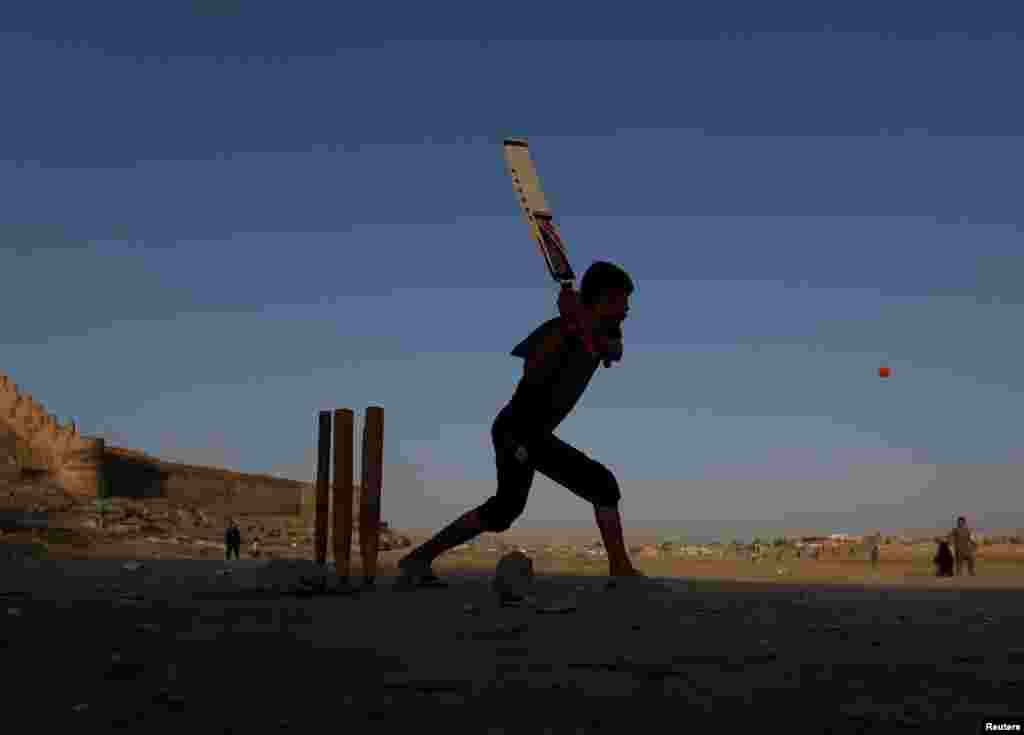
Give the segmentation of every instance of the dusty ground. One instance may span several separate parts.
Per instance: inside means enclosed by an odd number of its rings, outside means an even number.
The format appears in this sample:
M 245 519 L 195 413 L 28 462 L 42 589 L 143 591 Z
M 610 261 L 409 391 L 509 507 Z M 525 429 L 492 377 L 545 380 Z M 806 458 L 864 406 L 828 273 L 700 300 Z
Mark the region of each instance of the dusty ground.
M 114 538 L 94 528 L 54 535 L 47 529 L 6 533 L 0 546 L 0 648 L 6 668 L 4 721 L 55 733 L 69 727 L 81 732 L 274 733 L 329 727 L 350 732 L 400 732 L 428 727 L 448 733 L 626 732 L 639 726 L 695 732 L 728 732 L 737 725 L 781 726 L 788 732 L 976 732 L 981 717 L 1024 713 L 1024 590 L 1016 557 L 984 559 L 976 579 L 938 580 L 925 576 L 921 562 L 892 556 L 876 579 L 862 560 L 791 563 L 788 575 L 779 575 L 775 564 L 720 560 L 640 559 L 639 567 L 664 578 L 660 586 L 604 590 L 604 561 L 579 554 L 535 552 L 539 604 L 562 603 L 563 613 L 542 614 L 532 607 L 501 608 L 490 591 L 488 576 L 500 552 L 495 538 L 450 556 L 436 567 L 453 581 L 449 589 L 402 591 L 388 585 L 399 550 L 383 552 L 377 589 L 354 596 L 289 594 L 295 579 L 314 570 L 310 562 L 284 559 L 284 549 L 308 560 L 311 553 L 299 530 L 292 548 L 285 523 L 281 558 L 224 563 L 218 549 L 187 543 L 190 533 L 218 538 L 223 529 L 198 524 L 192 532 L 172 528 L 177 543 L 153 542 L 138 534 Z M 534 542 L 505 535 L 509 546 Z M 126 559 L 142 559 L 141 567 L 125 566 Z
M 980 716 L 1009 713 L 1024 700 L 1024 594 L 982 588 L 960 579 L 946 589 L 765 584 L 670 579 L 666 590 L 604 590 L 600 576 L 539 577 L 536 591 L 542 603 L 569 602 L 576 608 L 558 615 L 497 606 L 485 577 L 462 571 L 445 590 L 399 591 L 385 584 L 358 596 L 297 597 L 279 592 L 302 570 L 282 562 L 242 561 L 220 576 L 227 563 L 207 561 L 148 561 L 132 572 L 117 561 L 23 561 L 3 564 L 0 639 L 7 671 L 5 722 L 32 723 L 54 733 L 66 725 L 81 731 L 235 733 L 298 731 L 329 722 L 353 732 L 400 732 L 430 723 L 448 733 L 620 732 L 655 720 L 675 728 L 775 722 L 790 732 L 974 732 Z

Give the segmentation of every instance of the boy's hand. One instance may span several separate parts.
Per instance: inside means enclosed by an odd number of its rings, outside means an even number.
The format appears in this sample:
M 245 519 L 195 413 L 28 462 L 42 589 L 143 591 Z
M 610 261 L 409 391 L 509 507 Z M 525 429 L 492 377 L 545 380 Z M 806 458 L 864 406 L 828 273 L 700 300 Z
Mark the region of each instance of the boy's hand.
M 596 346 L 600 353 L 605 368 L 610 367 L 612 363 L 622 360 L 623 350 L 623 344 L 621 338 L 616 336 L 599 336 L 596 340 Z

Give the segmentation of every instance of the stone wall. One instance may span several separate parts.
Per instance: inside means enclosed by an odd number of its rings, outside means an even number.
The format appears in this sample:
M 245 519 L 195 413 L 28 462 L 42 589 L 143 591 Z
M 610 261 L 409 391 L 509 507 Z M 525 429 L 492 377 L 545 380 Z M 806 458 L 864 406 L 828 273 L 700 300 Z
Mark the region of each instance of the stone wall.
M 0 374 L 0 422 L 8 435 L 13 434 L 18 442 L 29 450 L 32 468 L 46 470 L 56 477 L 68 493 L 80 495 L 95 495 L 99 484 L 104 443 L 102 439 L 80 436 L 74 422 L 63 424 L 30 395 L 21 391 L 8 376 Z
M 303 494 L 309 484 L 260 474 L 242 473 L 221 468 L 191 465 L 163 460 L 132 450 L 114 447 L 106 447 L 103 462 L 103 476 L 108 479 L 113 496 L 141 498 L 160 498 L 176 504 L 201 506 L 219 512 L 262 514 L 298 515 L 301 511 Z
M 28 457 L 26 466 L 15 466 L 15 476 L 23 469 L 44 470 L 70 494 L 96 497 L 101 480 L 105 480 L 113 496 L 165 499 L 176 503 L 220 507 L 235 513 L 273 514 L 297 514 L 301 512 L 303 496 L 310 484 L 263 475 L 241 473 L 219 468 L 205 467 L 169 462 L 136 451 L 106 446 L 103 439 L 80 436 L 73 422 L 63 425 L 30 395 L 21 391 L 7 376 L 0 373 L 0 474 L 13 465 L 8 460 L 11 455 Z
M 19 468 L 17 460 L 18 452 L 18 441 L 17 437 L 12 430 L 7 427 L 3 422 L 0 422 L 0 480 L 8 479 L 16 477 L 19 473 Z
M 279 514 L 298 515 L 301 510 L 302 496 L 306 483 L 257 474 L 238 473 L 220 469 L 162 462 L 160 468 L 165 497 L 180 504 L 199 504 L 221 509 L 225 512 L 260 514 Z

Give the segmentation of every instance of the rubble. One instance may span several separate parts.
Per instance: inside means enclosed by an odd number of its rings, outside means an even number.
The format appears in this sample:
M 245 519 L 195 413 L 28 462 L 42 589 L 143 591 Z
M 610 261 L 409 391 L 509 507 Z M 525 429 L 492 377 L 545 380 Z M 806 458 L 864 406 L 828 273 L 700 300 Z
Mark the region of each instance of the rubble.
M 229 516 L 235 517 L 243 533 L 243 543 L 251 558 L 306 558 L 311 555 L 314 532 L 310 519 L 300 516 L 256 516 L 230 513 L 229 509 L 174 503 L 162 498 L 143 499 L 119 497 L 108 498 L 98 505 L 95 498 L 65 495 L 59 487 L 33 482 L 0 480 L 0 532 L 5 536 L 31 530 L 50 532 L 49 543 L 64 548 L 66 554 L 73 546 L 81 550 L 71 556 L 87 555 L 85 549 L 117 544 L 149 549 L 143 556 L 161 556 L 153 547 L 165 549 L 164 558 L 207 558 L 224 552 L 223 534 Z M 395 531 L 382 521 L 378 549 L 382 552 L 411 547 L 411 539 Z M 46 548 L 38 545 L 21 549 L 16 539 L 4 538 L 0 556 L 39 556 Z M 353 552 L 359 554 L 358 527 L 353 530 Z

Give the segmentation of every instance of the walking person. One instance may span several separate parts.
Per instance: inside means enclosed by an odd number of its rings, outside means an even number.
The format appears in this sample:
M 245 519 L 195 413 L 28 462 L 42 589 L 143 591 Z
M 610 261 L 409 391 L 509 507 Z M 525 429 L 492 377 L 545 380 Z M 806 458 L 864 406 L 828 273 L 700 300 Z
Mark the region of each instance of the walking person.
M 499 411 L 491 430 L 497 470 L 497 491 L 490 499 L 461 516 L 399 561 L 400 582 L 420 586 L 444 586 L 431 570 L 431 563 L 442 554 L 469 541 L 486 531 L 496 533 L 507 531 L 524 510 L 536 471 L 541 473 L 591 504 L 608 558 L 610 577 L 644 577 L 632 564 L 624 543 L 619 504 L 621 496 L 617 480 L 609 469 L 554 435 L 554 431 L 575 407 L 602 361 L 606 367 L 621 357 L 621 325 L 628 312 L 634 285 L 626 272 L 612 263 L 594 262 L 581 279 L 580 295 L 583 329 L 593 335 L 597 351 L 590 353 L 580 331 L 562 316 L 546 321 L 510 353 L 524 359 L 524 372 L 510 401 Z
M 880 558 L 881 535 L 879 530 L 870 539 L 870 557 L 872 570 L 877 571 L 879 566 Z
M 955 561 L 955 570 L 956 576 L 961 576 L 965 565 L 970 576 L 975 576 L 975 553 L 977 546 L 965 517 L 961 516 L 957 518 L 956 527 L 951 531 L 950 538 Z
M 241 535 L 240 530 L 232 518 L 228 518 L 228 526 L 225 533 L 226 560 L 230 561 L 233 553 L 236 560 L 239 558 L 241 543 Z
M 936 576 L 941 577 L 954 577 L 954 557 L 947 540 L 939 538 L 937 540 L 937 553 L 933 560 L 936 567 Z

